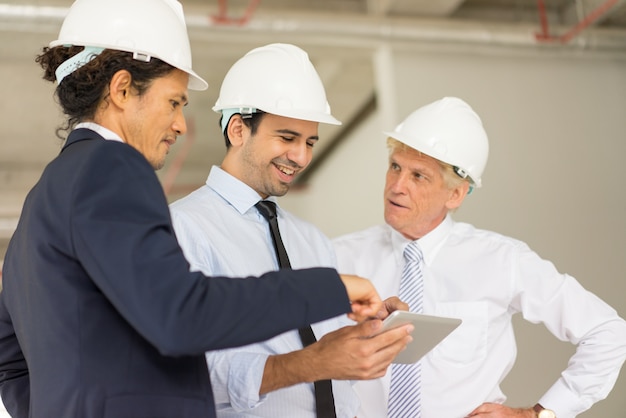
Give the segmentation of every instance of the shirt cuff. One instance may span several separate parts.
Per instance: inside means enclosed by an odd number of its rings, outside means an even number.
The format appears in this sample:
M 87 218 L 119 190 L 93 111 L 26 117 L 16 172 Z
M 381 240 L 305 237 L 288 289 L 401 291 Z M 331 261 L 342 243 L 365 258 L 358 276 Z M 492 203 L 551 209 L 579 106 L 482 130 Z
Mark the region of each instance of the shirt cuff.
M 593 405 L 593 402 L 587 401 L 574 393 L 567 387 L 563 379 L 559 379 L 541 398 L 538 402 L 540 404 L 545 408 L 554 411 L 557 418 L 573 418 L 587 410 Z
M 235 411 L 240 412 L 247 411 L 255 408 L 267 398 L 267 395 L 260 396 L 259 393 L 262 382 L 266 362 L 269 355 L 265 354 L 246 352 L 248 353 L 238 353 L 232 358 L 229 371 L 228 390 L 231 406 Z

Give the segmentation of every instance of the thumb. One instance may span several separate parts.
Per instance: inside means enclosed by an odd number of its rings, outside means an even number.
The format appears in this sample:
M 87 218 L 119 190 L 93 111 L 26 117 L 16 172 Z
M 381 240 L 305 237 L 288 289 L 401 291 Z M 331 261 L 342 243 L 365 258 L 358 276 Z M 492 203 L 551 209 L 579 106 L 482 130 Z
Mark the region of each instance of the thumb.
M 355 326 L 355 330 L 358 337 L 362 338 L 366 338 L 371 337 L 378 333 L 382 328 L 382 320 L 378 319 L 370 319 L 363 321 Z

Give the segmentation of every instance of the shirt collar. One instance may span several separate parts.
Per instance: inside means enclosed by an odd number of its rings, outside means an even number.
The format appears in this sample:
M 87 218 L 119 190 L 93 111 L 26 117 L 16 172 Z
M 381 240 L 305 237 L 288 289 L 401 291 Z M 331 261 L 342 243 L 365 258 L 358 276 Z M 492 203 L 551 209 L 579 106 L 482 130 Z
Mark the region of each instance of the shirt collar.
M 83 122 L 76 125 L 74 129 L 85 128 L 94 131 L 107 140 L 112 140 L 120 142 L 124 142 L 124 140 L 118 135 L 112 131 L 96 123 L 92 122 Z
M 262 198 L 256 191 L 246 184 L 217 166 L 212 167 L 206 182 L 207 186 L 214 191 L 237 210 L 241 214 L 243 214 L 252 208 Z M 267 199 L 275 202 L 275 197 L 271 197 Z
M 435 256 L 437 252 L 444 242 L 450 231 L 453 227 L 455 222 L 449 214 L 448 214 L 440 224 L 426 235 L 417 240 L 424 257 L 424 262 L 428 265 Z M 411 241 L 403 236 L 401 233 L 391 228 L 391 237 L 392 243 L 397 260 L 400 265 L 404 263 L 403 253 L 405 248 Z

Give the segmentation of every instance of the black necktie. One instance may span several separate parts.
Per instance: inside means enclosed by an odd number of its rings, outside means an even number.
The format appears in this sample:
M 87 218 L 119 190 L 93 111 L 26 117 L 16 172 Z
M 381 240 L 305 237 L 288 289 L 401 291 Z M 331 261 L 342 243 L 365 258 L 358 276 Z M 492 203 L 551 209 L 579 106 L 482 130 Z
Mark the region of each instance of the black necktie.
M 268 221 L 275 251 L 281 268 L 291 268 L 290 262 L 279 232 L 276 210 L 276 204 L 271 201 L 261 200 L 255 206 L 264 218 Z M 334 404 L 334 399 L 332 389 L 332 385 L 330 380 L 314 381 L 316 404 L 317 418 L 335 418 L 336 414 Z M 310 326 L 299 328 L 299 332 L 303 345 L 306 346 L 316 342 L 315 336 Z

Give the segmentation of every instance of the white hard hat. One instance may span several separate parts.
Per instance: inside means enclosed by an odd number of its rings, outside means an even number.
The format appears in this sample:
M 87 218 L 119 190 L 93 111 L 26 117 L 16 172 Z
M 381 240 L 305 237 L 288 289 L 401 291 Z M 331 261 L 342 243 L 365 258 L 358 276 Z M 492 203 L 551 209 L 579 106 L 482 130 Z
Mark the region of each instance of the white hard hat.
M 185 22 L 182 5 L 176 0 L 76 0 L 70 8 L 59 33 L 59 39 L 51 42 L 49 46 L 69 45 L 91 47 L 91 56 L 98 53 L 101 48 L 132 52 L 135 58 L 147 62 L 153 57 L 157 58 L 189 74 L 189 88 L 193 90 L 204 90 L 208 87 L 207 83 L 192 70 L 192 59 L 190 45 Z M 71 66 L 62 76 L 67 75 L 86 63 L 90 57 Z M 56 80 L 60 82 L 58 75 Z
M 416 150 L 454 167 L 458 175 L 464 178 L 468 177 L 475 187 L 481 187 L 481 177 L 487 162 L 489 150 L 488 138 L 480 118 L 467 103 L 457 97 L 446 97 L 418 109 L 411 114 L 391 132 L 383 132 L 388 136 L 397 140 Z
M 235 113 L 254 112 L 258 110 L 277 115 L 297 119 L 338 125 L 342 123 L 332 116 L 323 85 L 306 52 L 294 45 L 276 43 L 253 49 L 240 59 L 230 68 L 223 81 L 219 96 L 213 109 L 216 113 L 223 113 L 223 122 L 227 125 L 229 117 Z

